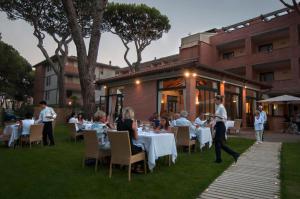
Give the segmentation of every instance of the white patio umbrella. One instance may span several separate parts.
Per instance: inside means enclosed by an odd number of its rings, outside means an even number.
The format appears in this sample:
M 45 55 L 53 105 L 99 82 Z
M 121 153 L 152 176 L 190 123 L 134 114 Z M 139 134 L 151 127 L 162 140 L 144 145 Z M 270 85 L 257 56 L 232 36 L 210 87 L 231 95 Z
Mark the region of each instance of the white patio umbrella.
M 280 103 L 284 104 L 291 103 L 300 103 L 300 98 L 298 97 L 287 95 L 281 95 L 283 96 L 279 96 L 263 100 L 258 101 L 258 102 L 263 103 Z

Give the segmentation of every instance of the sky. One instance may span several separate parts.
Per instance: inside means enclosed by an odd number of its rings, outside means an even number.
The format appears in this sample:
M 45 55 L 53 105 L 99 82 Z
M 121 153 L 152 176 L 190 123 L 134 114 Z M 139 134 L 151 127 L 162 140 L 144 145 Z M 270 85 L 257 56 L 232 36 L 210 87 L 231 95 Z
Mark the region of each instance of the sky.
M 189 35 L 215 28 L 219 28 L 223 27 L 265 14 L 285 7 L 277 0 L 183 0 L 115 0 L 112 2 L 129 3 L 143 3 L 149 6 L 157 8 L 160 12 L 168 17 L 170 21 L 171 27 L 170 31 L 164 34 L 162 38 L 153 42 L 144 50 L 142 55 L 143 61 L 147 61 L 179 53 L 181 38 L 185 37 Z M 8 20 L 5 13 L 0 12 L 0 31 L 2 34 L 2 41 L 12 45 L 25 58 L 33 65 L 34 65 L 45 59 L 37 46 L 37 40 L 33 35 L 33 28 L 28 24 L 22 20 L 12 21 Z M 110 60 L 113 65 L 123 67 L 127 66 L 123 58 L 125 48 L 118 37 L 110 33 L 104 33 L 101 38 L 97 61 L 108 64 Z M 53 55 L 56 45 L 48 35 L 45 41 L 45 47 L 51 56 Z M 76 49 L 74 44 L 72 43 L 69 50 L 69 55 L 76 55 Z M 135 62 L 135 50 L 131 50 L 129 59 Z

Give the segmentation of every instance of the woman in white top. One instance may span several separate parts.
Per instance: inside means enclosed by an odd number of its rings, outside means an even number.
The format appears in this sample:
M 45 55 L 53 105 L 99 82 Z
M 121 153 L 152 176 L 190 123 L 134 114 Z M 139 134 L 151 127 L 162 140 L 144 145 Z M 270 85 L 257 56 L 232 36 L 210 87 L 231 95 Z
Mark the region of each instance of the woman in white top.
M 260 111 L 256 110 L 255 113 L 254 122 L 254 126 L 256 134 L 256 140 L 257 142 L 255 143 L 262 143 L 262 136 L 264 128 L 264 119 L 260 113 Z
M 74 123 L 75 125 L 76 131 L 78 132 L 79 131 L 78 124 L 79 123 L 77 117 L 76 119 L 76 114 L 73 112 L 69 118 L 68 121 L 68 123 Z
M 226 130 L 225 123 L 227 119 L 227 113 L 225 108 L 223 104 L 222 103 L 223 99 L 222 96 L 218 95 L 214 97 L 216 98 L 215 99 L 216 108 L 215 115 L 213 116 L 215 119 L 215 139 L 214 137 L 215 147 L 216 158 L 215 162 L 217 163 L 221 163 L 222 162 L 221 155 L 221 149 L 222 149 L 233 157 L 236 162 L 239 156 L 239 153 L 236 152 L 231 149 L 227 146 L 225 144 L 225 134 Z
M 22 120 L 21 124 L 22 126 L 22 130 L 21 135 L 29 135 L 30 133 L 30 126 L 34 124 L 34 120 L 32 119 L 32 115 L 31 113 L 27 113 L 25 114 L 25 118 L 26 119 Z

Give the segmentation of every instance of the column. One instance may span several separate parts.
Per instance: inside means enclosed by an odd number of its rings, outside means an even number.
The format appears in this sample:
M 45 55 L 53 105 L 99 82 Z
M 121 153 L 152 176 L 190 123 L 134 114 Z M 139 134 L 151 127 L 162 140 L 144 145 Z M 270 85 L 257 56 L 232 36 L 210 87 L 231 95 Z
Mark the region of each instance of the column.
M 194 77 L 191 76 L 186 78 L 186 110 L 187 110 L 189 114 L 189 118 L 190 120 L 194 120 L 196 116 L 196 82 L 195 77 Z
M 299 65 L 299 58 L 297 57 L 292 57 L 290 61 L 291 65 L 291 69 L 292 77 L 294 80 L 299 80 L 300 76 Z
M 246 111 L 246 89 L 247 88 L 243 87 L 242 94 L 242 121 L 243 127 L 247 127 L 247 123 L 246 116 L 247 118 Z
M 251 79 L 252 81 L 253 77 L 253 69 L 252 65 L 248 65 L 247 63 L 246 68 L 246 77 L 247 79 Z
M 224 97 L 225 98 L 225 82 L 221 82 L 220 85 L 220 95 Z M 226 99 L 224 99 L 224 100 L 225 100 Z

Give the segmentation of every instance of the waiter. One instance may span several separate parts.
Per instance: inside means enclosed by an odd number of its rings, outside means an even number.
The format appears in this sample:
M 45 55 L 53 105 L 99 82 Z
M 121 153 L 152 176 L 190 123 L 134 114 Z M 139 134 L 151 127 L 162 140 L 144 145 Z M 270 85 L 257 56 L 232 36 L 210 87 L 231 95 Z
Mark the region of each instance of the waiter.
M 226 130 L 225 123 L 227 119 L 227 113 L 225 108 L 223 104 L 222 103 L 223 99 L 222 96 L 218 95 L 216 95 L 215 98 L 216 109 L 215 114 L 213 117 L 215 118 L 215 139 L 214 137 L 215 147 L 216 158 L 215 162 L 217 163 L 221 163 L 222 162 L 221 153 L 221 149 L 222 149 L 233 157 L 235 161 L 236 162 L 240 154 L 234 151 L 227 146 L 225 144 L 225 134 Z
M 48 138 L 50 142 L 49 145 L 50 146 L 54 146 L 54 142 L 52 124 L 53 120 L 57 117 L 57 115 L 51 107 L 48 107 L 46 101 L 42 101 L 39 103 L 42 108 L 41 113 L 40 111 L 38 122 L 44 124 L 43 131 L 43 144 L 44 146 L 48 145 Z

